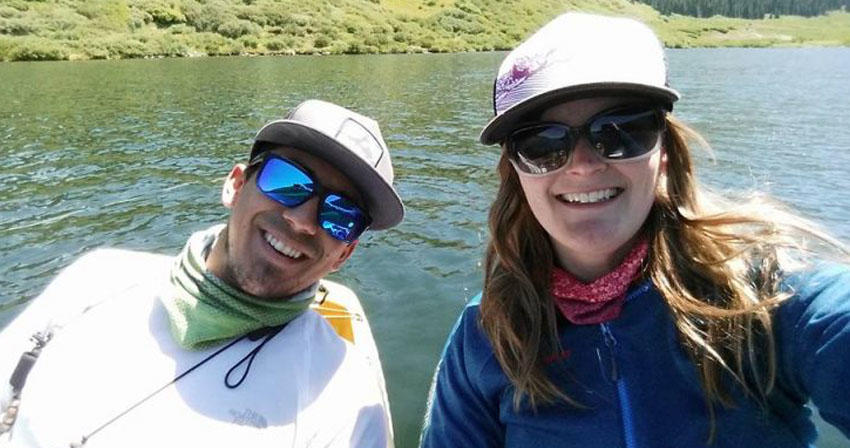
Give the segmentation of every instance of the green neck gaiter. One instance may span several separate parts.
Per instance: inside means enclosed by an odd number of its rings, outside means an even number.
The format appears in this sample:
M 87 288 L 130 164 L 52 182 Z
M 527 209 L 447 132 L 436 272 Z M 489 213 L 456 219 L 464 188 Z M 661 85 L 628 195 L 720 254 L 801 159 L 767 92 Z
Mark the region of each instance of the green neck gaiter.
M 160 298 L 169 315 L 171 332 L 177 343 L 185 349 L 200 350 L 258 329 L 283 325 L 305 312 L 315 297 L 318 283 L 284 300 L 268 301 L 249 295 L 227 284 L 206 269 L 206 256 L 223 227 L 219 225 L 192 235 L 172 268 L 170 279 L 173 286 L 168 293 L 162 294 Z

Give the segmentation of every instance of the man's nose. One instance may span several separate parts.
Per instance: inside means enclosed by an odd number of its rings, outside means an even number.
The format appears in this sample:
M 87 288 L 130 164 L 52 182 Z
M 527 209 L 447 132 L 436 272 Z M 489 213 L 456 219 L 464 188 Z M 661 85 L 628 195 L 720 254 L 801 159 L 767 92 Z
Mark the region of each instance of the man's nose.
M 312 235 L 316 234 L 318 226 L 317 219 L 319 200 L 318 196 L 313 196 L 305 202 L 297 206 L 291 207 L 284 207 L 281 213 L 282 217 L 294 231 L 305 234 Z

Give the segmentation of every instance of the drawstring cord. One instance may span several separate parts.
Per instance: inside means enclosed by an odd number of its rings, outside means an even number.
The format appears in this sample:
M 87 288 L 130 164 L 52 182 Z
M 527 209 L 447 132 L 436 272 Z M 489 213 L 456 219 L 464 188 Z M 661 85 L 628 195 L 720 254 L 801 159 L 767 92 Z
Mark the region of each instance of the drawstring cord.
M 225 376 L 224 381 L 226 387 L 233 389 L 241 385 L 247 376 L 253 362 L 256 356 L 266 343 L 279 333 L 282 330 L 283 326 L 279 326 L 277 327 L 263 328 L 250 333 L 247 335 L 250 340 L 254 341 L 258 340 L 265 335 L 265 339 L 256 347 L 252 350 L 236 364 L 230 368 Z M 247 365 L 242 375 L 237 382 L 231 384 L 230 379 L 231 374 L 241 365 L 247 361 Z

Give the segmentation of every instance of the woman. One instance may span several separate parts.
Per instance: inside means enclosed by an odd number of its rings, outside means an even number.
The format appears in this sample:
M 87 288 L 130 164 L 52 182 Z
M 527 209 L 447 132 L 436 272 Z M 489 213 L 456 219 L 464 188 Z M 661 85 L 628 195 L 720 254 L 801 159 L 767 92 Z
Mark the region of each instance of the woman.
M 510 53 L 502 64 L 494 88 L 495 117 L 481 134 L 483 144 L 501 143 L 500 188 L 489 215 L 491 238 L 486 254 L 484 293 L 468 305 L 450 336 L 435 378 L 421 444 L 425 447 L 577 447 L 812 446 L 817 435 L 805 404 L 811 400 L 825 419 L 850 436 L 850 390 L 842 381 L 850 365 L 850 271 L 842 265 L 806 262 L 807 244 L 816 244 L 844 257 L 847 250 L 806 222 L 758 197 L 732 206 L 696 185 L 688 143 L 703 141 L 669 113 L 679 94 L 668 86 L 664 50 L 650 29 L 633 20 L 569 13 L 556 18 Z

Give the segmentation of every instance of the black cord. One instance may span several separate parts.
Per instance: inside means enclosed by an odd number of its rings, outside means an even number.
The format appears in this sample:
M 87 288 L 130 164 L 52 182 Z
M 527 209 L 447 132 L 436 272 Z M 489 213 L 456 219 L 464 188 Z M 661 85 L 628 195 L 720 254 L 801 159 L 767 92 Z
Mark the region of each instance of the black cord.
M 260 329 L 248 334 L 249 339 L 253 340 L 257 340 L 265 335 L 265 339 L 256 347 L 244 357 L 239 362 L 229 369 L 224 379 L 225 386 L 231 389 L 239 387 L 247 376 L 253 362 L 256 356 L 265 344 L 278 334 L 282 330 L 284 326 L 280 326 L 276 327 L 271 327 Z M 232 373 L 244 363 L 247 360 L 247 365 L 241 377 L 237 382 L 232 384 L 229 379 Z

